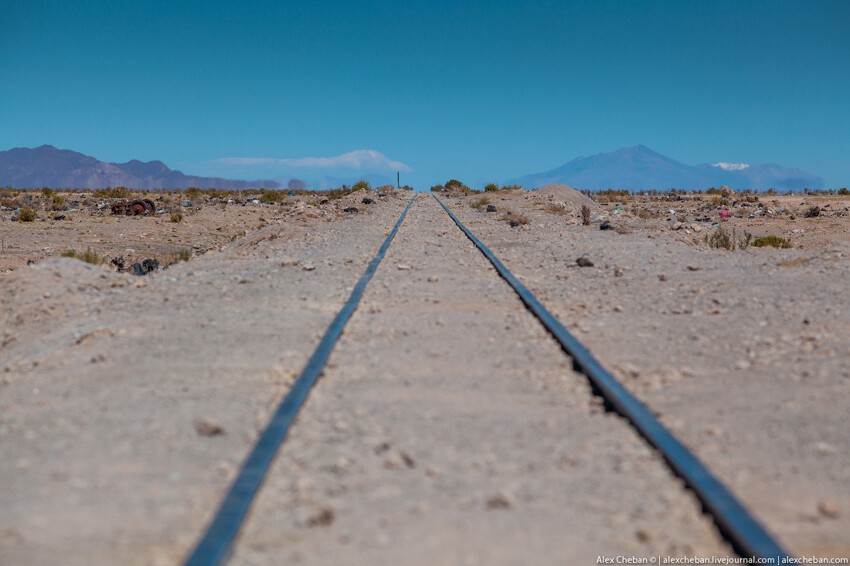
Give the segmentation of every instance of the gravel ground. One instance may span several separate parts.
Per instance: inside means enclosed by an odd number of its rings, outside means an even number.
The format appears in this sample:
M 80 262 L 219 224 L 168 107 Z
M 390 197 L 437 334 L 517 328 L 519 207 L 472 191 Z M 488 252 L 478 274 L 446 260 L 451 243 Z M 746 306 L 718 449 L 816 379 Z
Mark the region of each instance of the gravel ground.
M 495 197 L 496 207 L 525 213 L 530 223 L 512 229 L 495 214 L 472 209 L 469 198 L 448 198 L 447 205 L 565 324 L 719 476 L 787 548 L 799 555 L 850 556 L 850 474 L 845 456 L 850 452 L 850 340 L 850 295 L 846 292 L 850 271 L 850 254 L 845 223 L 837 230 L 834 219 L 812 219 L 805 229 L 811 236 L 805 249 L 750 248 L 731 252 L 697 247 L 653 226 L 623 234 L 577 223 L 577 209 L 564 216 L 546 213 L 529 194 Z M 580 269 L 575 260 L 585 253 L 595 266 Z M 817 227 L 824 224 L 833 238 Z
M 241 537 L 234 563 L 596 563 L 596 556 L 678 554 L 727 555 L 727 550 L 691 495 L 623 421 L 605 412 L 566 358 L 430 196 L 420 195 L 283 448 Z M 352 195 L 323 207 L 299 203 L 240 240 L 142 279 L 69 259 L 52 259 L 0 275 L 0 564 L 175 564 L 202 532 L 255 438 L 411 196 L 397 191 L 367 207 Z M 449 205 L 583 342 L 718 474 L 788 548 L 797 554 L 850 556 L 850 474 L 846 466 L 850 344 L 847 238 L 828 238 L 804 250 L 753 249 L 731 252 L 696 247 L 691 236 L 630 222 L 626 235 L 578 225 L 575 207 L 554 215 L 524 192 L 494 196 L 498 214 L 473 209 L 471 198 L 448 198 Z M 505 207 L 524 213 L 530 223 L 513 228 L 498 219 Z M 585 252 L 595 265 L 578 269 L 574 260 Z M 340 214 L 345 205 L 357 205 L 360 213 Z
M 330 364 L 285 445 L 245 529 L 234 562 L 238 564 L 306 563 L 311 564 L 591 564 L 599 554 L 728 554 L 694 499 L 622 419 L 604 412 L 583 378 L 571 372 L 569 359 L 430 196 L 419 195 L 333 355 Z
M 223 249 L 142 279 L 69 259 L 52 259 L 5 275 L 2 280 L 0 372 L 0 564 L 175 564 L 185 555 L 203 528 L 257 434 L 379 246 L 407 201 L 399 194 L 364 213 L 334 222 L 320 222 L 309 209 L 300 222 L 272 224 Z

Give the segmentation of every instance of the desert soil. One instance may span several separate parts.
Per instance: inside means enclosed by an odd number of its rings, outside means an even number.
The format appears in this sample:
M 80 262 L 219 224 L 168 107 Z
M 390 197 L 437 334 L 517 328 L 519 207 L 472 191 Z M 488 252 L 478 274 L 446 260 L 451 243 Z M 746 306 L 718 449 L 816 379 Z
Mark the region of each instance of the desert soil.
M 251 444 L 412 195 L 399 190 L 364 206 L 361 192 L 316 206 L 299 199 L 280 205 L 202 207 L 175 226 L 159 217 L 113 219 L 92 213 L 73 231 L 16 222 L 0 222 L 4 241 L 36 264 L 16 259 L 0 277 L 0 482 L 0 562 L 12 564 L 177 564 L 201 534 Z M 429 195 L 419 195 L 281 452 L 240 537 L 233 564 L 317 563 L 595 563 L 597 555 L 727 555 L 729 551 L 692 496 L 622 419 L 604 411 L 569 361 Z M 795 248 L 710 249 L 704 240 L 717 216 L 703 200 L 591 204 L 592 224 L 580 225 L 581 195 L 562 190 L 543 194 L 509 191 L 488 196 L 498 211 L 487 213 L 478 196 L 441 197 L 561 320 L 717 474 L 788 549 L 800 555 L 850 556 L 850 494 L 848 403 L 850 396 L 847 215 L 834 215 L 849 203 L 830 197 L 775 197 L 785 214 L 749 217 L 749 207 L 737 207 L 724 227 L 788 237 Z M 56 256 L 59 250 L 104 244 L 97 253 L 113 254 L 169 238 L 174 246 L 192 246 L 198 256 L 143 278 Z M 514 228 L 500 218 L 509 209 L 529 221 Z M 797 214 L 816 204 L 831 212 L 813 219 Z M 40 253 L 32 242 L 55 237 Z M 594 267 L 576 267 L 580 255 L 592 260 Z M 708 213 L 713 222 L 693 222 Z M 604 219 L 615 229 L 598 229 Z

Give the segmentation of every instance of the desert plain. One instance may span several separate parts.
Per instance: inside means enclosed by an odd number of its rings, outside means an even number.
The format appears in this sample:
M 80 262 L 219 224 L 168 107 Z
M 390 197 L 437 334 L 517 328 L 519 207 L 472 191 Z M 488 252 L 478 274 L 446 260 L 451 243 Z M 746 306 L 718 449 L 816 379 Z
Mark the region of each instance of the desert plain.
M 411 197 L 414 203 L 273 466 L 237 542 L 233 564 L 594 564 L 600 556 L 728 556 L 732 552 L 693 495 L 623 419 L 607 411 L 562 351 L 429 194 L 387 189 L 329 195 L 286 195 L 265 203 L 260 195 L 148 193 L 158 208 L 151 216 L 113 215 L 113 199 L 86 193 L 31 193 L 10 194 L 0 213 L 0 564 L 179 564 L 203 531 L 255 439 Z M 575 335 L 717 475 L 788 551 L 799 556 L 850 557 L 850 292 L 850 196 L 835 194 L 596 194 L 594 199 L 561 185 L 532 191 L 442 192 L 437 195 Z M 148 258 L 160 267 L 141 277 L 127 268 Z M 36 212 L 31 223 L 18 218 L 24 206 Z

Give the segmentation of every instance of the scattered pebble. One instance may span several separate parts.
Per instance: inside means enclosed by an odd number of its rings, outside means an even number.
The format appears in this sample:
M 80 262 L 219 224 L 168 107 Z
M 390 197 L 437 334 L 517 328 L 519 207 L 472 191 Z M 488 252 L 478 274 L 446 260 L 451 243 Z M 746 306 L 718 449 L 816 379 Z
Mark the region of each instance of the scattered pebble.
M 397 267 L 398 270 L 404 271 L 411 270 L 411 266 L 410 266 L 406 264 L 398 264 Z
M 222 435 L 226 432 L 221 425 L 205 419 L 199 419 L 195 421 L 195 429 L 198 434 L 203 437 L 212 437 Z
M 316 266 L 312 264 L 308 263 L 309 264 L 305 264 L 302 269 L 305 271 L 312 271 L 316 269 Z
M 636 530 L 635 534 L 638 541 L 643 543 L 647 543 L 651 541 L 655 538 L 655 533 L 651 530 L 647 528 L 640 528 Z
M 389 469 L 415 468 L 415 460 L 406 453 L 402 451 L 393 451 L 389 453 L 384 462 L 384 466 Z
M 335 514 L 332 508 L 328 506 L 322 506 L 314 511 L 307 519 L 307 527 L 329 526 L 334 522 Z
M 576 264 L 580 267 L 593 267 L 594 263 L 590 259 L 585 256 L 580 257 L 576 259 Z
M 486 504 L 487 508 L 492 509 L 506 509 L 512 507 L 513 503 L 510 497 L 504 493 L 501 492 L 488 498 Z
M 823 500 L 818 503 L 817 509 L 820 515 L 826 518 L 831 519 L 836 519 L 840 516 L 839 510 L 837 506 L 833 501 L 827 500 Z

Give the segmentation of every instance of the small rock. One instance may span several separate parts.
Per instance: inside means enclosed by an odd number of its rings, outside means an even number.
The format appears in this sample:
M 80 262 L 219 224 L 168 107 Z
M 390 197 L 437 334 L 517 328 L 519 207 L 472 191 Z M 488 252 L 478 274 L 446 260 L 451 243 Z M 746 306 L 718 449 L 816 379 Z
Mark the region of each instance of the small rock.
M 487 508 L 492 509 L 506 509 L 512 507 L 513 502 L 509 496 L 504 493 L 499 493 L 492 496 L 487 500 L 486 504 Z
M 645 528 L 638 528 L 635 533 L 636 537 L 639 541 L 643 543 L 648 543 L 655 538 L 655 534 L 652 530 Z
M 357 213 L 358 211 L 359 210 L 355 207 L 347 207 L 343 209 L 344 212 L 349 213 Z
M 496 206 L 491 204 L 486 206 L 486 212 L 496 212 L 497 210 Z
M 406 264 L 398 264 L 397 267 L 398 270 L 404 271 L 411 270 L 411 266 L 410 266 Z
M 701 266 L 689 265 L 687 266 L 687 270 L 692 271 L 699 271 L 703 268 Z
M 740 370 L 745 370 L 750 368 L 751 367 L 751 363 L 749 361 L 745 360 L 738 360 L 734 365 L 735 369 Z
M 300 261 L 298 258 L 290 257 L 285 257 L 281 262 L 280 266 L 285 267 L 295 266 L 298 265 Z
M 702 228 L 699 224 L 695 222 L 690 224 L 690 229 L 694 231 L 695 232 L 701 232 Z
M 619 267 L 620 266 L 615 266 L 614 269 L 614 275 L 615 277 L 619 277 L 623 276 L 624 272 L 623 268 Z
M 681 222 L 675 221 L 671 224 L 670 230 L 678 230 L 682 229 L 684 225 Z
M 576 259 L 576 264 L 580 267 L 592 267 L 595 265 L 594 264 L 589 258 L 585 256 L 580 257 Z
M 415 461 L 409 455 L 402 451 L 392 451 L 387 457 L 384 462 L 384 466 L 389 469 L 396 469 L 411 468 L 415 467 Z
M 823 500 L 818 503 L 817 509 L 820 515 L 826 518 L 831 519 L 836 519 L 840 516 L 839 510 L 837 506 L 833 501 L 827 500 Z
M 307 519 L 307 527 L 327 526 L 331 525 L 335 519 L 335 515 L 333 509 L 327 506 L 323 506 L 314 511 Z
M 371 204 L 375 201 L 367 196 L 360 201 L 364 204 Z
M 835 453 L 837 450 L 835 446 L 826 442 L 820 441 L 817 441 L 814 446 L 815 449 L 818 453 L 826 455 Z
M 607 221 L 603 221 L 600 225 L 600 230 L 608 230 L 612 229 L 612 227 L 609 221 L 605 220 Z
M 226 432 L 221 425 L 205 419 L 199 419 L 195 421 L 195 427 L 196 431 L 200 436 L 207 437 L 212 437 L 222 435 Z
M 305 264 L 302 269 L 305 271 L 312 271 L 316 269 L 316 266 L 312 264 L 308 263 L 309 264 Z
M 428 282 L 435 283 L 439 281 L 439 278 L 436 276 L 429 276 L 427 279 Z
M 663 282 L 668 280 L 668 276 L 664 273 L 660 273 L 659 275 L 658 273 L 658 279 Z

